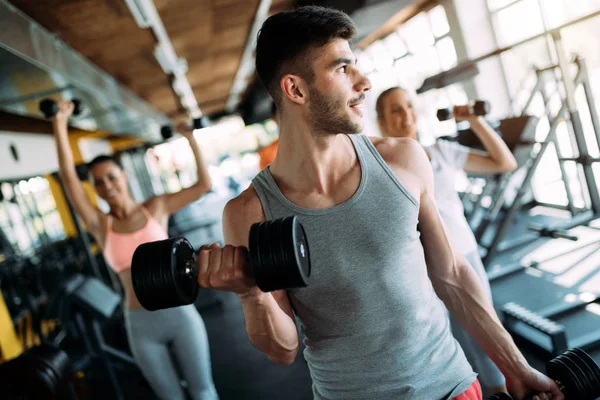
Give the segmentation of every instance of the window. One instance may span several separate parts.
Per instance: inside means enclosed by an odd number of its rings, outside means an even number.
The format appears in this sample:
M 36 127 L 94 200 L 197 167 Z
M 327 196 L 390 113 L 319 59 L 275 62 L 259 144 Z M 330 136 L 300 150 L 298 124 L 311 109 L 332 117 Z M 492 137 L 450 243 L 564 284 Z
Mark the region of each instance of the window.
M 571 0 L 540 0 L 541 7 L 546 25 L 547 28 L 554 28 L 580 17 L 600 10 L 600 0 L 579 0 L 575 1 Z
M 507 6 L 519 0 L 487 0 L 488 8 L 489 6 L 490 11 L 495 11 L 499 9 Z
M 438 5 L 428 12 L 433 35 L 437 38 L 442 37 L 446 35 L 450 32 L 450 28 L 445 10 L 442 5 Z
M 549 53 L 547 43 L 545 38 L 541 38 L 523 44 L 501 54 L 501 58 L 504 68 L 509 88 L 509 93 L 514 100 L 520 93 L 524 89 L 527 95 L 535 84 L 536 78 L 534 68 L 543 68 L 552 64 L 552 60 Z
M 383 90 L 396 85 L 415 91 L 426 78 L 457 65 L 457 55 L 444 6 L 438 5 L 430 10 L 418 14 L 398 27 L 393 33 L 373 43 L 358 54 L 360 70 L 370 78 L 372 85 L 372 96 L 367 102 L 367 127 L 365 131 L 371 134 L 378 134 L 378 130 L 374 111 L 376 98 Z M 426 93 L 418 98 L 416 106 L 419 117 L 419 128 L 424 136 L 437 136 L 448 133 L 444 129 L 440 132 L 440 124 L 436 117 L 436 110 L 439 105 L 448 106 L 453 99 L 461 98 L 462 87 L 458 85 L 453 89 L 446 88 Z
M 513 44 L 543 32 L 544 30 L 544 24 L 537 0 L 522 0 L 512 4 L 509 6 L 500 10 L 493 15 L 494 24 L 500 46 L 505 46 Z
M 0 227 L 16 252 L 30 254 L 39 246 L 63 239 L 66 237 L 60 216 L 57 209 L 48 181 L 41 177 L 34 177 L 27 180 L 22 180 L 16 183 L 3 182 L 1 186 L 5 198 L 0 209 Z

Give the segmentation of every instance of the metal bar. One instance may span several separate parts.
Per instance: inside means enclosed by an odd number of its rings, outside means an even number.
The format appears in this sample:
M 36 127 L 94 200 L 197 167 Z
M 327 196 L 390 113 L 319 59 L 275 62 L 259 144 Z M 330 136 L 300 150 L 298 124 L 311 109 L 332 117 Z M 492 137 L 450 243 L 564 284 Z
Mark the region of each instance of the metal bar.
M 564 185 L 567 198 L 568 208 L 571 214 L 571 215 L 575 215 L 575 207 L 573 197 L 571 190 L 567 173 L 563 163 L 559 162 L 559 167 Z M 542 85 L 540 92 L 541 93 L 546 111 L 548 112 L 550 103 L 550 98 L 546 95 L 545 85 Z M 557 156 L 560 159 L 562 156 L 562 152 L 559 145 L 558 140 L 554 140 L 554 145 Z M 578 71 L 576 78 L 576 81 L 580 76 L 582 71 Z M 539 80 L 542 80 L 541 75 Z
M 120 360 L 128 363 L 133 365 L 137 365 L 134 359 L 130 356 L 125 353 L 111 347 L 111 346 L 104 344 L 106 343 L 101 343 L 101 349 L 108 354 Z
M 575 84 L 569 77 L 568 66 L 568 62 L 565 55 L 565 51 L 562 44 L 562 39 L 559 31 L 555 31 L 551 33 L 555 44 L 566 93 L 566 101 L 575 138 L 580 156 L 585 157 L 590 156 L 585 137 L 583 127 L 575 99 Z M 582 167 L 587 185 L 591 203 L 591 208 L 595 214 L 600 214 L 600 193 L 597 185 L 594 171 L 592 165 L 584 165 Z
M 0 101 L 0 106 L 4 106 L 28 101 L 48 96 L 68 90 L 75 88 L 73 85 L 67 85 L 65 86 L 56 88 L 44 91 L 34 93 L 16 98 L 8 99 Z
M 92 334 L 98 346 L 98 354 L 103 363 L 108 376 L 112 386 L 115 392 L 116 398 L 120 400 L 124 398 L 121 390 L 116 376 L 113 368 L 106 354 L 103 350 L 105 344 L 104 340 L 99 323 L 95 320 L 93 318 L 91 322 Z
M 485 256 L 482 261 L 483 261 L 484 266 L 488 266 L 492 259 L 495 257 L 498 252 L 498 246 L 505 235 L 514 217 L 518 211 L 521 200 L 530 184 L 534 174 L 550 142 L 547 141 L 542 143 L 542 146 L 533 160 L 525 178 L 519 189 L 511 206 L 504 217 Z
M 537 92 L 541 92 L 544 87 L 544 81 L 543 74 L 542 74 L 538 71 L 536 71 L 536 76 L 537 74 L 538 79 L 534 87 L 531 92 L 531 94 L 528 99 L 526 103 L 523 107 L 521 111 L 521 115 L 522 115 L 526 114 L 529 108 L 533 102 L 537 93 Z M 547 104 L 545 98 L 545 91 L 543 92 L 544 100 L 544 104 Z
M 535 206 L 539 206 L 544 207 L 557 209 L 561 210 L 570 211 L 570 207 L 567 205 L 554 204 L 545 202 L 541 202 L 536 200 L 535 202 Z M 574 207 L 575 213 L 576 214 L 586 211 L 585 209 L 581 208 Z
M 554 32 L 558 32 L 563 29 L 591 19 L 600 15 L 600 10 L 593 13 L 569 22 L 545 32 L 535 35 L 511 45 L 496 49 L 486 54 L 471 60 L 466 61 L 455 67 L 449 70 L 444 71 L 427 79 L 435 79 L 439 76 L 455 73 L 460 70 L 473 63 L 477 63 L 498 55 L 517 47 L 545 36 Z

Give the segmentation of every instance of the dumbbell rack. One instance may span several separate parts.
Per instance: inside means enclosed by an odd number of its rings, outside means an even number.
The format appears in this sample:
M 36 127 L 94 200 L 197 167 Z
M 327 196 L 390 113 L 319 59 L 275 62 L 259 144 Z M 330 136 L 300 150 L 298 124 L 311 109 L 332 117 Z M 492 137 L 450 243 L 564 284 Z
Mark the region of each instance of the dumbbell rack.
M 501 310 L 501 314 L 505 327 L 512 335 L 524 340 L 549 356 L 555 356 L 570 348 L 577 347 L 585 350 L 597 348 L 600 344 L 600 330 L 596 330 L 578 338 L 569 340 L 565 326 L 557 323 L 553 319 L 575 312 L 600 301 L 600 296 L 596 295 L 583 299 L 578 299 L 570 303 L 559 303 L 534 312 L 514 302 L 505 303 Z

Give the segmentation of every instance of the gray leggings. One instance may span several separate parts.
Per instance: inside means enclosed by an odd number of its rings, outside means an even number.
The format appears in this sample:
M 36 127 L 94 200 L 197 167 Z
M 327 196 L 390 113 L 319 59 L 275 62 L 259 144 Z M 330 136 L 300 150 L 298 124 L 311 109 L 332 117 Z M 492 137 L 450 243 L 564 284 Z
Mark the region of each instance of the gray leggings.
M 154 311 L 150 311 L 143 309 L 125 309 L 124 315 L 129 344 L 136 362 L 148 382 L 158 397 L 167 400 L 185 400 L 185 396 L 173 361 L 177 362 L 183 378 L 188 383 L 188 392 L 194 400 L 214 400 L 218 397 L 212 378 L 209 347 L 205 325 L 201 317 L 193 305 Z M 171 360 L 171 352 L 174 356 L 175 360 Z
M 452 318 L 450 318 L 451 327 L 453 335 L 461 346 L 468 360 L 473 368 L 479 375 L 479 380 L 485 391 L 485 387 L 501 386 L 505 384 L 505 379 L 501 372 L 492 360 L 486 354 L 479 345 L 463 328 L 459 323 Z M 475 270 L 486 293 L 491 300 L 492 297 L 491 290 L 485 269 L 478 253 L 475 252 L 464 255 Z

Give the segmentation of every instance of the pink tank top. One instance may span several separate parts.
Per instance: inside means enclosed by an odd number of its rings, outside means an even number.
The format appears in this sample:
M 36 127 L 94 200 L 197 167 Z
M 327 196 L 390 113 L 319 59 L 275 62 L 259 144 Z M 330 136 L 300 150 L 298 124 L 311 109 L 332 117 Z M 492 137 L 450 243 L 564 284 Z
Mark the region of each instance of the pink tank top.
M 127 233 L 117 233 L 112 231 L 112 216 L 108 214 L 106 239 L 103 254 L 109 266 L 117 273 L 130 268 L 133 255 L 136 249 L 140 244 L 167 239 L 168 235 L 164 228 L 152 217 L 143 205 L 141 209 L 147 219 L 147 221 L 143 228 L 133 232 Z

